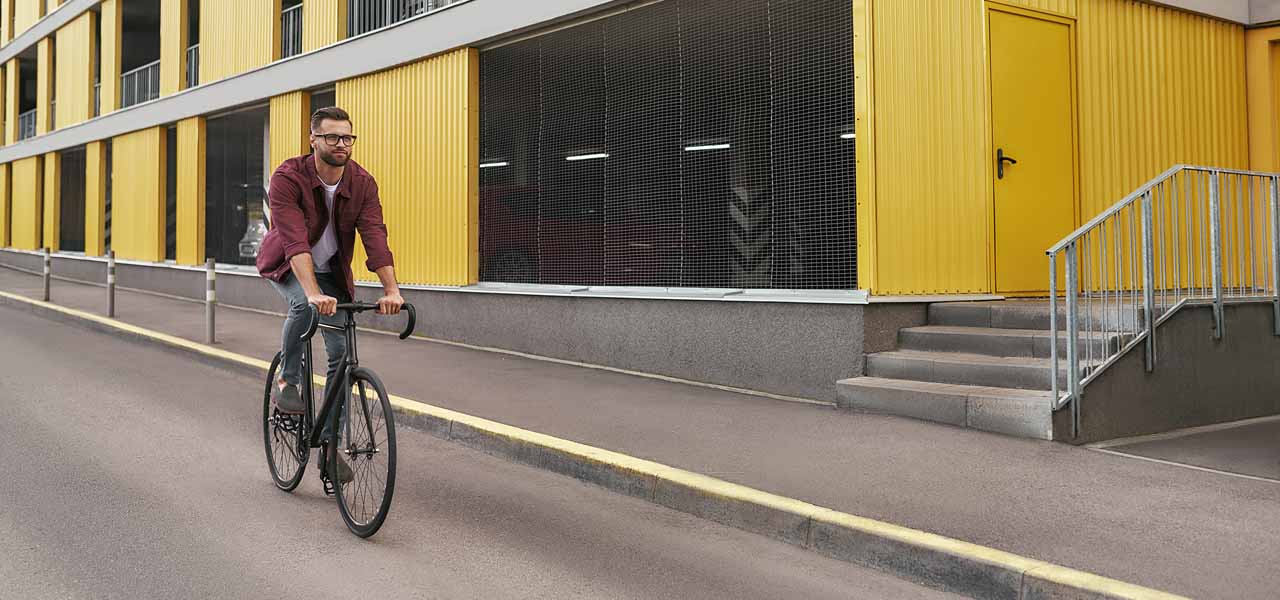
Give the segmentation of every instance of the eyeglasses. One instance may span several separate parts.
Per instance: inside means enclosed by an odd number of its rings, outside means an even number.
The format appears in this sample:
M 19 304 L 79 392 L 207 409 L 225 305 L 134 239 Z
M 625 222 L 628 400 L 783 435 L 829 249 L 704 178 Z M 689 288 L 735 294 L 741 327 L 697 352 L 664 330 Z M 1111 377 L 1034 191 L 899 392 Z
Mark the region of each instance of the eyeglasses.
M 353 146 L 357 139 L 357 136 L 351 135 L 325 134 L 313 134 L 314 136 L 322 139 L 330 146 L 338 146 L 340 140 L 344 146 Z

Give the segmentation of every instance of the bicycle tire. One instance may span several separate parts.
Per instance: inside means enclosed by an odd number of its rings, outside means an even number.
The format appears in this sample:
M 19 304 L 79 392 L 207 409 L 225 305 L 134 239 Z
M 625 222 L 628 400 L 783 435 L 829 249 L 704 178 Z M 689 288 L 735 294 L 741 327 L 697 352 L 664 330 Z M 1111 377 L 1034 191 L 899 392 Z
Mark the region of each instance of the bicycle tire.
M 358 537 L 367 538 L 376 533 L 383 524 L 389 511 L 394 491 L 396 468 L 396 440 L 392 408 L 384 384 L 371 370 L 357 367 L 351 371 L 352 392 L 341 407 L 347 416 L 345 423 L 337 427 L 336 443 L 331 444 L 327 461 L 338 502 L 339 511 L 348 528 Z M 336 475 L 336 460 L 340 452 L 352 471 L 353 480 L 344 484 Z
M 310 452 L 307 445 L 305 421 L 299 416 L 287 417 L 278 414 L 274 409 L 272 403 L 272 395 L 283 354 L 277 353 L 269 369 L 266 382 L 263 405 L 263 422 L 264 444 L 268 466 L 274 483 L 281 490 L 291 492 L 296 489 L 303 477 Z

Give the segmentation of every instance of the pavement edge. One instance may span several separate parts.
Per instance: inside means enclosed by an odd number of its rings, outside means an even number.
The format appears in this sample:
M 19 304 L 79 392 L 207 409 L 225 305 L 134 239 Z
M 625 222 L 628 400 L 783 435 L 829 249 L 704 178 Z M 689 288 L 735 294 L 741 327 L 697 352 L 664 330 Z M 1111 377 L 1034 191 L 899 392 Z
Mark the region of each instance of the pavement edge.
M 404 424 L 438 437 L 499 457 L 557 473 L 723 524 L 795 545 L 832 558 L 884 571 L 926 586 L 978 598 L 1041 599 L 1133 599 L 1172 600 L 1180 596 L 897 525 L 844 513 L 692 472 L 391 395 L 396 415 Z M 25 309 L 43 317 L 176 349 L 204 362 L 258 375 L 268 369 L 270 363 L 98 315 L 0 291 L 0 304 Z

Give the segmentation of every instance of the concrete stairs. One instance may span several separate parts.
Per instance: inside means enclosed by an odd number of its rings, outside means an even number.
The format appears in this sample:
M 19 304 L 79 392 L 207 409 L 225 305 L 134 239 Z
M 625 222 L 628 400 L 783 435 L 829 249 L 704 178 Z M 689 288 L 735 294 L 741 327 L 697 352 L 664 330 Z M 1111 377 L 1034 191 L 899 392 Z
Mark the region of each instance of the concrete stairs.
M 1053 439 L 1050 309 L 1048 301 L 1017 301 L 942 303 L 929 305 L 927 325 L 899 330 L 898 350 L 867 355 L 865 376 L 837 382 L 841 406 L 861 411 L 900 415 L 1028 438 Z M 1106 356 L 1106 350 L 1118 348 L 1127 336 L 1113 333 L 1087 335 L 1080 350 L 1083 357 L 1091 345 L 1095 356 Z M 1059 358 L 1065 365 L 1066 347 L 1065 336 L 1059 336 Z M 1066 388 L 1066 368 L 1059 369 L 1059 385 Z M 1059 328 L 1065 326 L 1065 316 L 1059 313 Z M 1117 313 L 1112 312 L 1107 320 L 1114 324 Z

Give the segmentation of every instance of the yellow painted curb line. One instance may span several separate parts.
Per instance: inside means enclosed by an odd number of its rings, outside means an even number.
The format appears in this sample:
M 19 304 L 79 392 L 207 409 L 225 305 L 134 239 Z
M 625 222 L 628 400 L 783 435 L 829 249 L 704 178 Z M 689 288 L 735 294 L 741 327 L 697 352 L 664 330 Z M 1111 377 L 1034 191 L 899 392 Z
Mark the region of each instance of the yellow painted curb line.
M 516 427 L 391 394 L 391 404 L 401 411 L 463 425 L 491 435 L 554 451 L 619 470 L 651 477 L 658 481 L 693 490 L 704 496 L 761 507 L 853 532 L 1013 573 L 1021 573 L 1023 580 L 1017 597 L 1072 597 L 1177 600 L 1183 597 L 974 544 L 922 531 L 833 510 L 670 466 Z M 124 332 L 220 360 L 267 371 L 271 363 L 105 317 L 0 291 L 0 297 L 104 325 Z M 314 376 L 317 383 L 324 384 L 324 376 Z M 1041 593 L 1028 593 L 1028 586 Z

